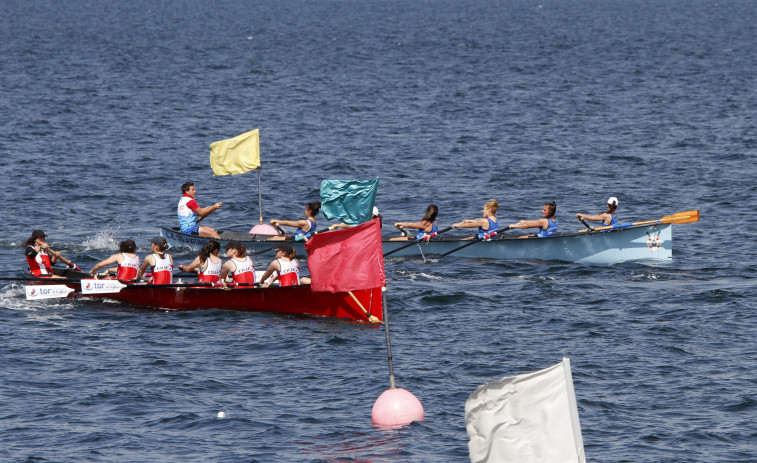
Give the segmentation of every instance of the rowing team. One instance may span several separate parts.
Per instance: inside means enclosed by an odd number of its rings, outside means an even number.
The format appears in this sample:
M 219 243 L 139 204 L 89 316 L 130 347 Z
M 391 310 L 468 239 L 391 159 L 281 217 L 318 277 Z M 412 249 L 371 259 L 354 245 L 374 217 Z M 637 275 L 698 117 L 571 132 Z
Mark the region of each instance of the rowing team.
M 253 261 L 246 253 L 245 247 L 237 240 L 230 240 L 226 247 L 227 260 L 224 264 L 219 256 L 221 248 L 219 241 L 211 240 L 199 252 L 198 256 L 188 265 L 179 265 L 177 269 L 187 272 L 197 272 L 199 282 L 231 282 L 252 285 L 257 283 L 266 288 L 276 281 L 282 286 L 291 286 L 310 283 L 310 278 L 300 276 L 299 262 L 295 257 L 296 252 L 289 243 L 281 243 L 275 247 L 276 257 L 257 281 Z M 151 252 L 142 262 L 136 252 L 136 244 L 130 238 L 119 243 L 119 252 L 95 264 L 89 273 L 93 277 L 109 277 L 124 281 L 139 282 L 150 268 L 152 272 L 149 282 L 155 284 L 172 284 L 174 264 L 172 256 L 166 252 L 168 245 L 164 237 L 156 236 L 150 241 Z M 27 263 L 33 276 L 59 278 L 53 274 L 52 266 L 59 260 L 72 269 L 82 271 L 77 265 L 62 256 L 60 252 L 52 250 L 46 242 L 46 234 L 41 230 L 35 230 L 24 244 Z M 97 274 L 98 270 L 116 264 L 101 274 Z
M 526 235 L 522 237 L 536 236 L 541 237 L 547 237 L 555 235 L 558 230 L 558 220 L 555 214 L 557 207 L 555 201 L 544 203 L 542 210 L 542 218 L 535 220 L 523 220 L 508 225 L 507 229 L 526 229 L 535 228 L 538 232 L 534 235 Z M 498 220 L 496 216 L 498 209 L 498 202 L 494 199 L 484 204 L 482 217 L 477 219 L 467 219 L 453 224 L 450 228 L 478 228 L 478 233 L 475 238 L 481 239 L 485 238 L 498 230 Z M 427 207 L 425 216 L 418 222 L 398 222 L 394 225 L 402 231 L 406 228 L 417 229 L 418 233 L 414 238 L 419 240 L 438 234 L 439 230 L 436 220 L 438 209 L 437 205 L 432 204 Z M 607 226 L 616 226 L 618 222 L 615 212 L 618 205 L 617 197 L 610 197 L 607 202 L 607 211 L 596 215 L 577 213 L 576 217 L 586 225 L 586 221 L 600 221 Z M 406 240 L 412 238 L 409 236 L 393 238 L 391 240 Z

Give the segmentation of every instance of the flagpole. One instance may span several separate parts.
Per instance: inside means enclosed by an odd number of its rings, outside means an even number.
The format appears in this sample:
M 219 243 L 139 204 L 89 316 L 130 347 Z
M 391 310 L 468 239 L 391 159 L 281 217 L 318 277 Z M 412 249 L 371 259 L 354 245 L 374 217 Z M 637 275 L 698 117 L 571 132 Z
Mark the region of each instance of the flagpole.
M 389 369 L 390 375 L 390 389 L 396 389 L 395 378 L 393 371 L 393 362 L 391 350 L 390 337 L 388 315 L 386 297 L 386 288 L 385 285 L 382 289 L 383 320 L 385 327 L 388 358 Z
M 258 167 L 258 179 L 259 201 L 259 224 L 263 224 L 262 198 L 262 189 L 261 184 L 262 186 L 261 178 L 262 176 L 261 171 L 262 167 Z

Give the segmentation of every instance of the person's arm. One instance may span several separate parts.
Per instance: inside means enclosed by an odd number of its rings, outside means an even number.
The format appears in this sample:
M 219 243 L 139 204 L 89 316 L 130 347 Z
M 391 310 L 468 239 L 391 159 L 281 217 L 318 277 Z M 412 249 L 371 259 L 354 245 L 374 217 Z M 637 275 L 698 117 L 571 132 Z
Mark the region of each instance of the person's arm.
M 275 219 L 271 221 L 274 226 L 278 226 L 281 225 L 291 227 L 295 227 L 302 228 L 304 232 L 310 231 L 310 222 L 305 219 L 293 221 L 286 220 Z M 307 227 L 307 229 L 304 228 Z
M 488 218 L 482 218 L 478 219 L 466 219 L 460 222 L 456 223 L 451 226 L 454 228 L 481 228 L 488 227 L 489 223 Z
M 211 213 L 218 209 L 222 206 L 222 202 L 218 202 L 214 204 L 214 205 L 206 207 L 198 207 L 192 211 L 195 212 L 199 217 L 198 221 L 199 220 L 204 218 Z
M 426 220 L 422 220 L 424 221 L 414 222 L 399 222 L 394 225 L 396 226 L 398 225 L 407 228 L 411 228 L 415 229 L 424 230 L 430 225 L 430 222 Z
M 200 264 L 200 259 L 198 255 L 189 265 L 179 265 L 178 268 L 180 271 L 187 272 L 193 272 L 197 269 Z
M 141 280 L 145 273 L 148 267 L 153 266 L 155 264 L 153 255 L 151 254 L 144 258 L 137 275 L 135 279 L 137 281 Z
M 277 259 L 271 262 L 268 268 L 262 276 L 259 281 L 260 285 L 263 287 L 267 287 L 276 280 L 275 279 L 271 281 L 271 283 L 265 285 L 265 281 L 276 271 L 280 271 L 280 265 Z M 277 277 L 278 279 L 278 274 Z
M 579 220 L 598 221 L 607 222 L 605 221 L 610 221 L 611 219 L 608 213 L 604 213 L 596 215 L 589 215 L 578 213 L 577 212 L 576 216 Z
M 547 229 L 549 224 L 548 223 L 548 219 L 540 219 L 536 220 L 532 220 L 530 221 L 522 220 L 514 224 L 509 224 L 510 228 L 517 228 L 521 229 L 532 228 L 539 228 L 543 230 Z
M 95 276 L 96 271 L 104 267 L 118 263 L 118 259 L 121 254 L 114 254 L 108 258 L 97 263 L 93 266 L 89 273 L 91 276 Z
M 220 280 L 221 282 L 225 282 L 226 278 L 230 272 L 234 271 L 234 265 L 232 261 L 228 260 L 223 266 L 221 271 Z

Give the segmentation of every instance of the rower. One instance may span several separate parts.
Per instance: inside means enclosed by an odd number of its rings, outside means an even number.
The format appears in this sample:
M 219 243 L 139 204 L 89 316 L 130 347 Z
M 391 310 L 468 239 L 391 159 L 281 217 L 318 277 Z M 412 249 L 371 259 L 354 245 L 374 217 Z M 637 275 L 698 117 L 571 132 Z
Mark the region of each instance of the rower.
M 438 212 L 438 206 L 431 204 L 427 208 L 424 217 L 418 222 L 396 222 L 394 226 L 401 230 L 405 228 L 410 228 L 417 229 L 418 232 L 414 239 L 419 240 L 423 239 L 427 235 L 438 232 L 438 226 L 436 219 Z M 410 240 L 411 236 L 403 236 L 401 237 L 392 237 L 390 241 Z
M 496 215 L 498 208 L 498 202 L 493 199 L 484 204 L 483 210 L 483 217 L 478 219 L 465 219 L 462 221 L 452 225 L 453 228 L 478 228 L 478 233 L 475 238 L 480 239 L 497 230 L 498 221 Z M 467 239 L 472 239 L 475 237 L 468 237 Z
M 119 242 L 119 253 L 111 256 L 99 262 L 93 266 L 89 273 L 90 276 L 96 276 L 96 271 L 109 265 L 118 264 L 117 268 L 108 269 L 104 272 L 105 276 L 112 274 L 116 275 L 115 279 L 124 280 L 129 280 L 133 279 L 137 276 L 140 265 L 140 259 L 136 254 L 136 245 L 133 240 L 129 239 Z
M 64 278 L 53 274 L 52 266 L 59 260 L 68 266 L 69 269 L 80 271 L 82 270 L 71 261 L 63 257 L 61 253 L 50 248 L 46 241 L 46 235 L 43 230 L 38 230 L 33 231 L 30 237 L 21 245 L 25 247 L 25 254 L 29 270 L 33 276 L 41 277 Z
M 302 284 L 309 284 L 311 280 L 307 277 L 301 277 L 300 272 L 299 261 L 295 258 L 296 252 L 294 248 L 288 243 L 283 243 L 276 247 L 276 259 L 271 262 L 268 268 L 259 280 L 261 287 L 267 287 L 277 280 L 280 286 L 296 286 Z M 273 275 L 272 281 L 266 282 L 266 281 Z
M 169 246 L 165 239 L 161 236 L 157 236 L 152 239 L 150 244 L 152 253 L 145 257 L 140 268 L 135 281 L 139 281 L 144 275 L 148 267 L 152 267 L 152 275 L 150 279 L 150 283 L 155 284 L 172 284 L 173 259 L 171 255 L 165 252 Z
M 294 235 L 295 241 L 307 241 L 316 231 L 316 217 L 320 210 L 321 206 L 321 201 L 315 201 L 306 204 L 305 211 L 306 218 L 298 220 L 288 220 L 274 219 L 270 222 L 276 227 L 282 226 L 293 227 L 298 227 Z M 272 237 L 271 240 L 284 240 L 287 235 Z
M 179 270 L 186 272 L 198 271 L 198 281 L 203 282 L 215 282 L 219 281 L 222 270 L 222 261 L 218 256 L 221 248 L 219 242 L 215 240 L 210 240 L 199 252 L 197 257 L 188 265 L 179 265 Z
M 523 238 L 536 236 L 537 237 L 547 237 L 555 235 L 557 233 L 558 225 L 558 221 L 555 216 L 556 210 L 556 203 L 553 201 L 545 203 L 542 210 L 542 218 L 540 219 L 528 221 L 526 220 L 520 220 L 519 222 L 509 225 L 510 228 L 519 228 L 523 229 L 532 228 L 538 228 L 539 232 L 535 235 L 530 235 L 520 236 Z
M 252 259 L 246 255 L 246 248 L 237 240 L 230 240 L 227 245 L 226 250 L 226 256 L 230 259 L 223 265 L 220 277 L 222 283 L 226 281 L 227 276 L 231 275 L 235 283 L 242 283 L 248 285 L 254 285 L 255 281 L 255 271 Z
M 576 217 L 581 221 L 601 221 L 603 226 L 610 226 L 615 227 L 619 223 L 615 212 L 618 205 L 618 199 L 615 197 L 610 197 L 607 202 L 606 207 L 607 211 L 596 215 L 589 215 L 580 213 L 576 213 Z

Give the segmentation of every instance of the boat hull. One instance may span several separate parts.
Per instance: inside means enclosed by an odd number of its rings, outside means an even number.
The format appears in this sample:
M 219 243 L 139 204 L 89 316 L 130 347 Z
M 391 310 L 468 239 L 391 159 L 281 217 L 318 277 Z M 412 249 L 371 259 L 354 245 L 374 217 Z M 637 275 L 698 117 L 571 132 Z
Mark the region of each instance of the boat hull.
M 630 261 L 658 263 L 672 261 L 672 223 L 627 227 L 603 232 L 563 234 L 547 238 L 525 238 L 504 234 L 491 240 L 479 242 L 455 252 L 452 256 L 475 258 L 528 260 L 560 261 L 590 264 L 611 264 Z M 460 247 L 468 242 L 457 237 L 442 235 L 441 239 L 410 246 L 393 253 L 390 257 L 396 257 L 440 255 Z M 275 246 L 276 241 L 267 240 L 270 236 L 223 231 L 221 235 L 222 246 L 231 239 L 239 239 L 251 252 L 259 252 Z M 167 228 L 161 228 L 161 233 L 172 246 L 183 246 L 199 250 L 210 238 L 189 235 Z M 382 242 L 384 254 L 407 245 L 408 241 L 391 241 L 385 236 Z M 304 242 L 288 241 L 294 246 L 299 257 L 305 257 Z
M 204 310 L 212 309 L 251 312 L 271 312 L 298 315 L 306 315 L 349 319 L 362 322 L 376 322 L 382 320 L 382 289 L 376 288 L 346 292 L 329 293 L 313 291 L 310 285 L 283 287 L 255 288 L 247 287 L 223 288 L 181 287 L 161 287 L 161 285 L 135 285 L 115 293 L 99 294 L 94 297 L 119 300 L 134 305 L 177 311 Z M 83 295 L 79 292 L 77 297 L 93 297 Z

